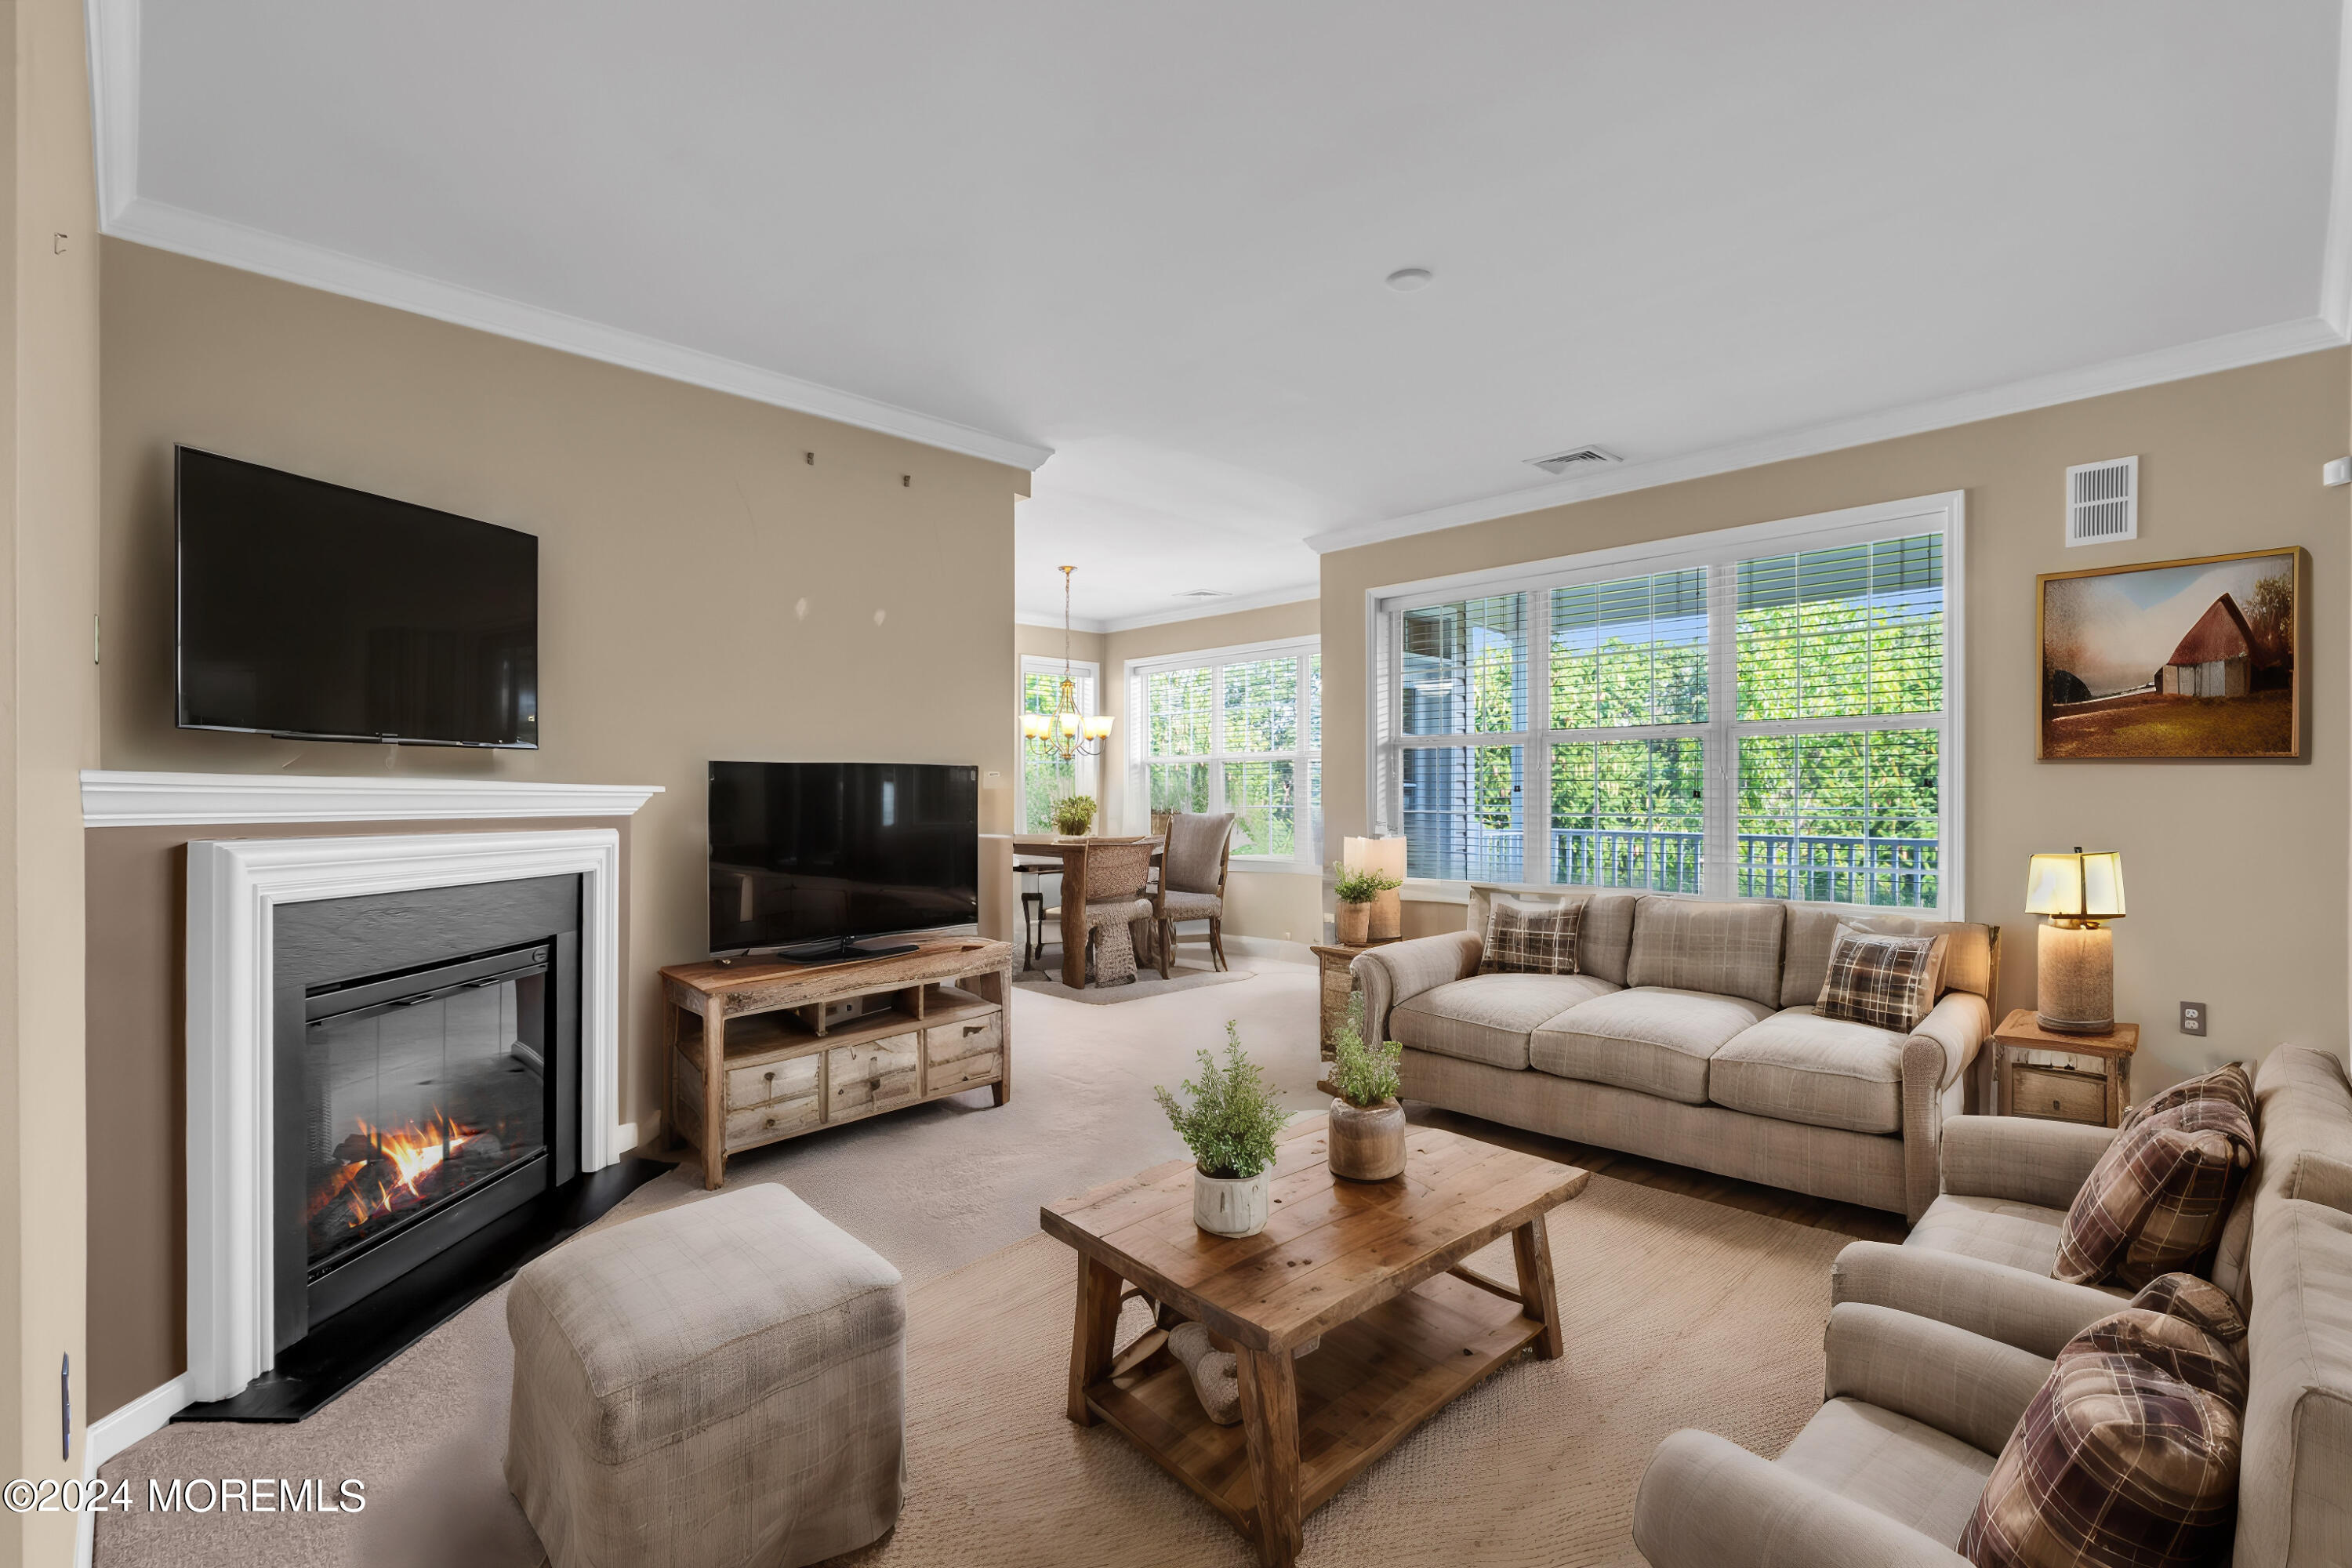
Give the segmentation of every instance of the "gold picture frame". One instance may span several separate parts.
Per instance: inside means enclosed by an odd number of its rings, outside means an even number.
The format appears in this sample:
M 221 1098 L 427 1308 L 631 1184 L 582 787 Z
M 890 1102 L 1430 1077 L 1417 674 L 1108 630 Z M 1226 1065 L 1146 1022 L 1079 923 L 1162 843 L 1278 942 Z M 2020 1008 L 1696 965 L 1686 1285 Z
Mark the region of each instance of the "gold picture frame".
M 2037 757 L 2046 760 L 2292 760 L 2303 757 L 2308 637 L 2309 555 L 2299 545 L 2041 574 L 2036 578 Z

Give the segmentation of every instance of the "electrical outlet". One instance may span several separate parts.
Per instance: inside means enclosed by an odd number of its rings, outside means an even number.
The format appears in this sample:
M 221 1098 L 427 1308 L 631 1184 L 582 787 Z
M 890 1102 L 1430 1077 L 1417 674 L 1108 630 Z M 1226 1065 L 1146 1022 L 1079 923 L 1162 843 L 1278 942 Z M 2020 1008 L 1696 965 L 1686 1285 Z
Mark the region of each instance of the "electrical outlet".
M 2205 1005 L 2200 1002 L 2183 1002 L 2179 1004 L 2179 1032 L 2189 1036 L 2204 1037 L 2208 1031 L 2208 1013 Z

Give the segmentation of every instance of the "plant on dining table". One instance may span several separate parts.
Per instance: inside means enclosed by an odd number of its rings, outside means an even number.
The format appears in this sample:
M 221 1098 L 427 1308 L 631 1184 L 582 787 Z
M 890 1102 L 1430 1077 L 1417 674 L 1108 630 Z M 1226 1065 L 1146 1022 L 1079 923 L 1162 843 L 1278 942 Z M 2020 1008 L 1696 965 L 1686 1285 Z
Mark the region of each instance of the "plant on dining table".
M 1081 836 L 1087 833 L 1097 813 L 1097 805 L 1093 797 L 1087 795 L 1072 795 L 1055 801 L 1053 807 L 1054 819 L 1058 829 L 1066 836 Z

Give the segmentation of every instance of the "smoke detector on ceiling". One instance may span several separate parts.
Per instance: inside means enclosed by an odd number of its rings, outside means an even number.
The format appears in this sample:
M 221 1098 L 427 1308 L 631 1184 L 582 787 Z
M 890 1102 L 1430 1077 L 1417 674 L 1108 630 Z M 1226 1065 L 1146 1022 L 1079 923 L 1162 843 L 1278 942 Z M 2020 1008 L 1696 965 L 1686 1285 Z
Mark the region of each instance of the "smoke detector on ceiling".
M 1591 468 L 1617 463 L 1623 460 L 1619 455 L 1598 446 L 1584 446 L 1553 455 L 1526 460 L 1530 464 L 1556 476 L 1567 476 Z

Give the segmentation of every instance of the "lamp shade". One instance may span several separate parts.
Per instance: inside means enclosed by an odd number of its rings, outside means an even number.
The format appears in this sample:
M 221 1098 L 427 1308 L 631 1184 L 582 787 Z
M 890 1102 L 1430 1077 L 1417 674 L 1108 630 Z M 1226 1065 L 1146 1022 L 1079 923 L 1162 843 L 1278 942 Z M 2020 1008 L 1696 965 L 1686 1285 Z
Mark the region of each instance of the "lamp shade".
M 2126 911 L 2119 852 L 2084 852 L 2079 847 L 2071 852 L 2037 854 L 2031 856 L 2026 906 L 2028 912 L 2071 920 L 2102 921 L 2123 918 Z

